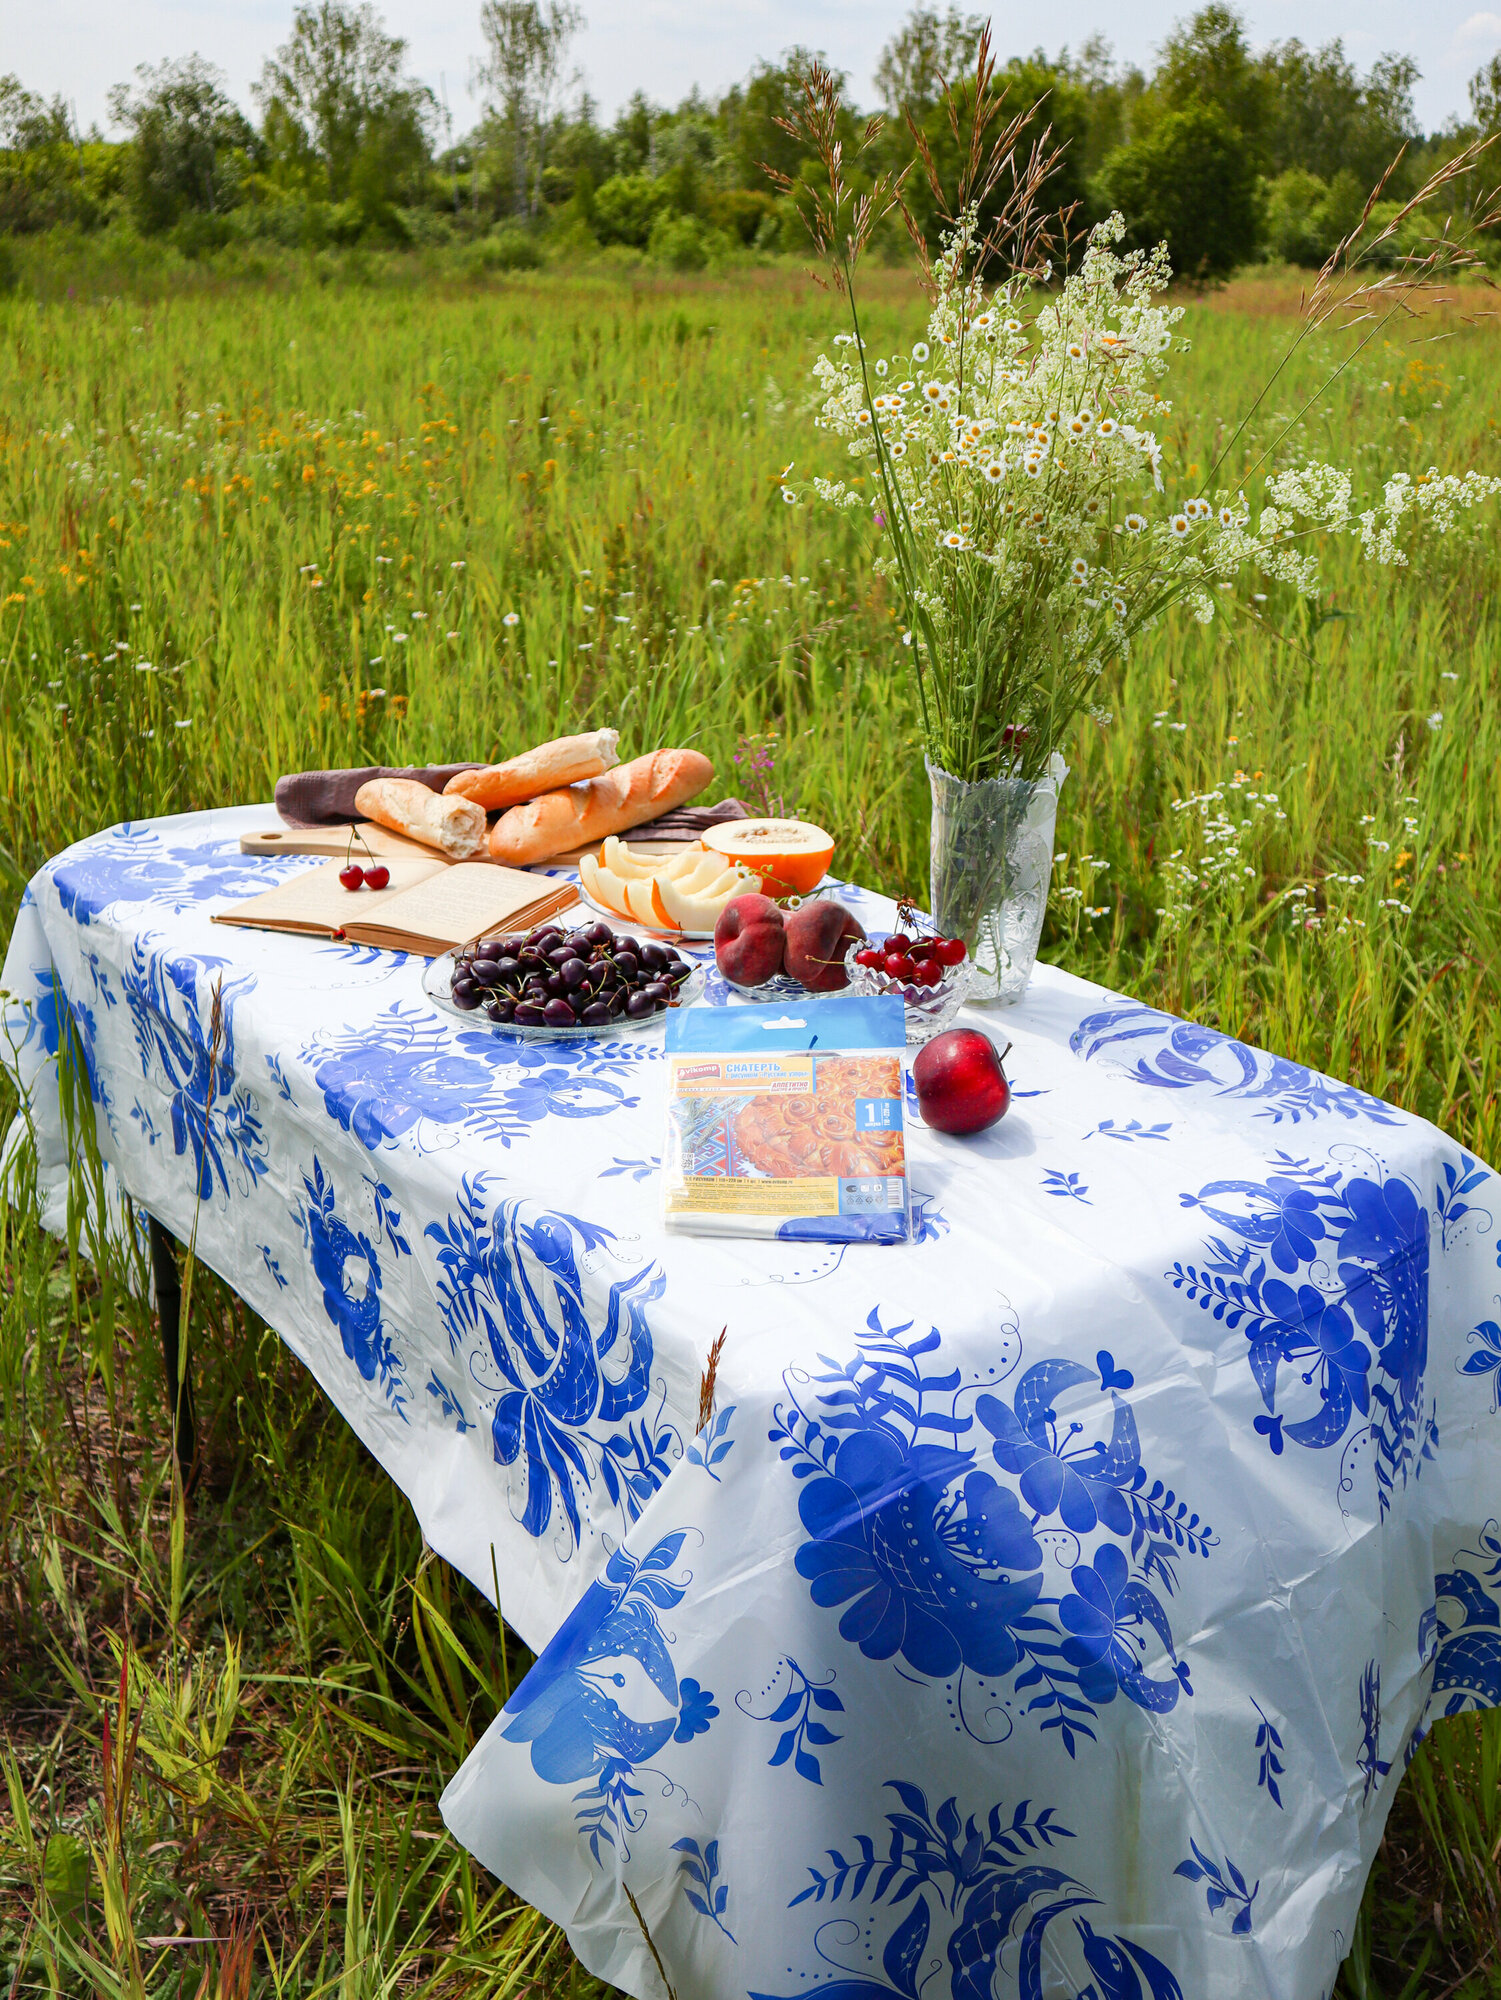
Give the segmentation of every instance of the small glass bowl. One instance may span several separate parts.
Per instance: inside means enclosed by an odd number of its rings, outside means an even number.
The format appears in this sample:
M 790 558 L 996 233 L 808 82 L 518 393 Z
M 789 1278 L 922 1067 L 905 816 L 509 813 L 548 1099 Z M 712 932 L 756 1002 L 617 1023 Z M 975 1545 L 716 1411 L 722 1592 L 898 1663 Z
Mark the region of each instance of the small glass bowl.
M 853 996 L 895 996 L 904 1000 L 906 1039 L 908 1046 L 922 1046 L 948 1026 L 963 1003 L 970 986 L 973 962 L 967 957 L 953 968 L 947 968 L 938 984 L 929 987 L 918 982 L 900 982 L 881 970 L 856 963 L 856 952 L 884 944 L 885 937 L 876 935 L 850 944 L 845 959 L 850 981 L 848 993 Z

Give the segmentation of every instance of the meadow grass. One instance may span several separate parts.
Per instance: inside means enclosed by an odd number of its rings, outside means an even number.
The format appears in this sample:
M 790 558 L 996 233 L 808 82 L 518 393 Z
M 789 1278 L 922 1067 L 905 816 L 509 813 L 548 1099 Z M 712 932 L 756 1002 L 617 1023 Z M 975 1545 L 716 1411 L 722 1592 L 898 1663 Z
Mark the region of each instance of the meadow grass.
M 267 797 L 283 769 L 503 754 L 565 728 L 617 724 L 626 753 L 692 741 L 714 757 L 725 792 L 755 784 L 836 832 L 839 868 L 894 892 L 924 889 L 927 795 L 897 621 L 849 520 L 782 503 L 779 482 L 833 463 L 809 416 L 808 362 L 839 322 L 832 302 L 790 270 L 657 282 L 584 271 L 485 284 L 397 259 L 374 272 L 326 263 L 299 283 L 199 274 L 177 291 L 54 284 L 0 303 L 0 900 L 7 928 L 28 875 L 67 841 L 124 818 Z M 568 1994 L 591 1986 L 551 1927 L 488 1880 L 442 1833 L 436 1795 L 528 1660 L 482 1599 L 425 1549 L 409 1510 L 274 1336 L 202 1270 L 188 1305 L 203 1462 L 191 1495 L 175 1486 L 157 1336 L 135 1272 L 87 1238 L 82 1201 L 61 1244 L 28 1220 L 24 1157 L 0 1244 L 0 1979 L 11 1994 Z M 1070 746 L 1046 955 L 1090 977 L 1332 1072 L 1439 1122 L 1476 1156 L 1501 1157 L 1496 532 L 1491 520 L 1404 575 L 1335 556 L 1316 607 L 1269 592 L 1208 628 L 1172 623 L 1144 643 Z M 1501 1993 L 1501 1727 L 1473 1716 L 1439 1725 L 1404 1782 L 1340 1990 L 1358 2000 Z M 1279 447 L 1388 471 L 1501 469 L 1501 359 L 1494 334 L 1457 317 L 1375 337 Z M 1273 274 L 1190 304 L 1164 428 L 1177 484 L 1190 491 L 1296 326 L 1297 284 Z M 1239 449 L 1269 443 L 1346 350 L 1327 338 L 1302 351 Z M 872 345 L 917 329 L 918 295 L 896 274 L 874 273 L 866 303 Z M 75 1167 L 81 1193 L 94 1167 L 83 1109 Z M 735 761 L 753 738 L 774 757 L 770 776 Z

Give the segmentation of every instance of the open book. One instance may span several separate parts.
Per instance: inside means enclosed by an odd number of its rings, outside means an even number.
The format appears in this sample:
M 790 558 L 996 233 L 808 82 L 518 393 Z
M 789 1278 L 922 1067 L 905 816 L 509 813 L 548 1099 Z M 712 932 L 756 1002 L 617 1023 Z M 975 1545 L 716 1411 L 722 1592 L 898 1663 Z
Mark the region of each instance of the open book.
M 341 883 L 339 860 L 309 870 L 253 898 L 215 913 L 214 922 L 328 938 L 433 957 L 474 938 L 498 930 L 529 930 L 579 901 L 574 885 L 487 863 L 449 863 L 435 855 L 431 858 L 389 860 L 391 881 L 385 889 L 348 891 Z

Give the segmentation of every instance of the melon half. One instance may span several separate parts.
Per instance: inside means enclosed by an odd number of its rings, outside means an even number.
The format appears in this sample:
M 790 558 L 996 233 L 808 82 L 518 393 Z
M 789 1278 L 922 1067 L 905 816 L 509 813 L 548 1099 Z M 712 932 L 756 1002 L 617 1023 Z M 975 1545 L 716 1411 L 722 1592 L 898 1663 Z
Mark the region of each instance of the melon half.
M 707 828 L 701 836 L 703 845 L 758 876 L 761 893 L 772 898 L 806 894 L 816 888 L 827 870 L 834 852 L 833 838 L 820 827 L 796 819 L 764 818 L 730 821 Z

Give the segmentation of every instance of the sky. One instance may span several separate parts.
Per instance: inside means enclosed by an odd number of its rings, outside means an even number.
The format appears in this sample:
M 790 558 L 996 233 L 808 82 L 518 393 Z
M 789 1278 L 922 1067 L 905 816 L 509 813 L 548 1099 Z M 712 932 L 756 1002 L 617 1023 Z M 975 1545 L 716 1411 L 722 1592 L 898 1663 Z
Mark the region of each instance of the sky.
M 608 118 L 638 87 L 656 102 L 675 103 L 695 85 L 711 96 L 744 76 L 754 61 L 800 42 L 818 49 L 848 74 L 856 103 L 872 103 L 871 74 L 883 44 L 910 9 L 910 0 L 582 0 L 587 25 L 572 51 L 586 84 Z M 72 101 L 81 125 L 108 128 L 107 91 L 141 63 L 198 51 L 227 73 L 232 94 L 246 106 L 263 58 L 286 36 L 293 0 L 44 0 L 0 0 L 0 73 L 13 72 L 32 90 Z M 1243 9 L 1254 44 L 1294 36 L 1311 45 L 1342 37 L 1347 53 L 1363 68 L 1383 50 L 1414 55 L 1423 73 L 1415 100 L 1426 130 L 1465 110 L 1467 79 L 1501 47 L 1501 0 L 1491 10 L 1457 0 L 1248 0 Z M 991 16 L 999 54 L 1026 53 L 1042 39 L 1049 55 L 1104 31 L 1120 60 L 1147 65 L 1170 25 L 1193 9 L 1189 0 L 1050 0 L 1041 36 L 1037 5 L 1002 0 Z M 411 69 L 447 101 L 456 134 L 471 126 L 479 110 L 469 91 L 470 63 L 479 50 L 478 0 L 376 0 L 389 29 L 408 38 Z M 971 0 L 962 11 L 980 11 L 984 0 Z

